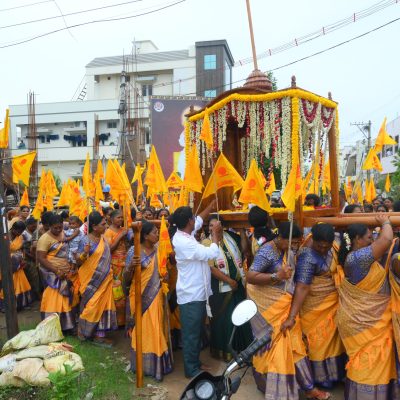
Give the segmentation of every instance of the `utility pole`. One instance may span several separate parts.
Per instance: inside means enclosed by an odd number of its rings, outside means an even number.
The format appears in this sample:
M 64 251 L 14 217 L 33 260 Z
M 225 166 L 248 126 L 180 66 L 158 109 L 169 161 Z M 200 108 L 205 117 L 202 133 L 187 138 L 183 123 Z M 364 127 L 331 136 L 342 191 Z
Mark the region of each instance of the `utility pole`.
M 367 140 L 367 144 L 366 155 L 365 157 L 367 156 L 369 151 L 371 148 L 371 128 L 372 124 L 370 120 L 367 122 L 359 122 L 349 124 L 352 126 L 356 126 Z M 367 179 L 371 178 L 370 177 L 370 172 L 371 171 L 367 170 Z M 363 163 L 365 159 L 365 158 L 362 160 L 361 169 Z
M 126 91 L 127 79 L 127 75 L 125 69 L 121 72 L 120 81 L 120 101 L 118 111 L 120 118 L 119 122 L 120 144 L 120 155 L 124 163 L 126 156 L 126 141 L 127 117 L 127 98 Z

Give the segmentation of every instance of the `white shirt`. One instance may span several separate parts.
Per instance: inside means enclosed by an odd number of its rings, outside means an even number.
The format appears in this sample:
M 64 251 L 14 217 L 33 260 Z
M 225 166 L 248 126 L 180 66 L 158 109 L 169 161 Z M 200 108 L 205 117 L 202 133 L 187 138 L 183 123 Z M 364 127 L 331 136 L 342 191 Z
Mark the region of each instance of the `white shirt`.
M 203 221 L 200 216 L 196 217 L 195 230 L 191 235 L 179 230 L 175 233 L 172 243 L 174 247 L 176 261 L 177 263 L 178 275 L 176 287 L 177 297 L 177 304 L 184 304 L 196 301 L 205 301 L 212 294 L 211 285 L 211 273 L 208 261 L 219 256 L 219 247 L 213 242 L 210 247 L 204 246 L 197 242 L 193 235 L 202 225 Z

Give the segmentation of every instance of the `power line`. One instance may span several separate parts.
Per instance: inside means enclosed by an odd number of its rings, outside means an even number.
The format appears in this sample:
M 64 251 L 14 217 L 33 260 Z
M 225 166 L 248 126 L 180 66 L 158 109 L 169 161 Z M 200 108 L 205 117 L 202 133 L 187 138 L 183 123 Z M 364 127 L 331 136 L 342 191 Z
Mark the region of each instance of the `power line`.
M 180 0 L 175 2 L 159 8 L 157 9 L 145 12 L 131 16 L 120 17 L 116 18 L 105 19 L 89 21 L 68 26 L 44 33 L 24 40 L 9 44 L 0 46 L 0 48 L 6 48 L 15 46 L 36 40 L 37 39 L 48 36 L 55 33 L 70 29 L 75 28 L 82 26 L 94 24 L 98 23 L 118 21 L 125 20 L 142 16 L 151 14 L 174 6 L 181 3 L 185 2 L 187 0 Z
M 130 1 L 123 2 L 121 3 L 113 4 L 95 8 L 77 11 L 69 13 L 67 13 L 63 15 L 64 17 L 81 14 L 96 11 L 105 9 L 110 8 L 117 7 L 125 5 L 140 2 L 145 0 L 132 0 Z M 1 26 L 0 25 L 0 29 L 5 29 L 34 23 L 41 22 L 49 20 L 62 18 L 62 15 L 54 15 L 56 16 L 47 17 L 34 20 L 30 20 L 22 22 L 9 25 Z M 53 2 L 53 0 L 48 0 L 44 2 Z
M 42 1 L 41 1 L 33 3 L 22 5 L 9 8 L 4 9 L 0 9 L 0 12 L 10 11 L 11 10 L 23 8 L 33 6 L 40 4 L 52 2 L 54 0 L 44 0 Z

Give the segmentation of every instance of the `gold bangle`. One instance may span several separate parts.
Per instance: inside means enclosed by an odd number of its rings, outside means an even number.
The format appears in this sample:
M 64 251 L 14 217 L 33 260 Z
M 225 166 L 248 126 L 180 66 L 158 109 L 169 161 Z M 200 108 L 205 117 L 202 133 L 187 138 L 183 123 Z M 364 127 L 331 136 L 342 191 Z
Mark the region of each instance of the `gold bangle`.
M 85 261 L 87 259 L 88 255 L 86 253 L 82 253 L 79 258 L 81 261 Z

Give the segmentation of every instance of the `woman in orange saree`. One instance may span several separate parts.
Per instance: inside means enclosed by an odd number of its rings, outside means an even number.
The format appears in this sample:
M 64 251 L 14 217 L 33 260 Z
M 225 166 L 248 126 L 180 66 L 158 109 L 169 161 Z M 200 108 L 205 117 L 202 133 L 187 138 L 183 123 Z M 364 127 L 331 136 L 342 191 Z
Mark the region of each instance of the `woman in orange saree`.
M 318 390 L 314 385 L 313 375 L 307 355 L 306 347 L 303 341 L 299 318 L 297 318 L 289 334 L 283 335 L 280 330 L 282 322 L 286 319 L 290 309 L 294 287 L 290 279 L 295 260 L 287 261 L 287 253 L 289 246 L 290 222 L 285 222 L 280 225 L 278 237 L 273 240 L 261 245 L 255 255 L 254 261 L 247 274 L 247 293 L 249 298 L 256 302 L 259 311 L 267 324 L 273 328 L 271 346 L 253 357 L 253 370 L 257 386 L 264 393 L 266 399 L 284 399 L 295 400 L 299 399 L 299 389 L 303 390 L 308 398 L 327 399 L 329 394 Z M 292 251 L 300 244 L 302 235 L 300 228 L 294 224 L 292 239 Z M 258 330 L 264 326 L 255 318 L 251 323 L 254 336 L 260 337 Z
M 165 304 L 165 297 L 162 291 L 160 277 L 158 269 L 156 245 L 158 241 L 158 229 L 150 222 L 144 221 L 141 232 L 141 267 L 142 311 L 143 370 L 145 375 L 150 376 L 157 380 L 161 381 L 164 375 L 170 373 L 172 369 L 171 349 L 168 348 L 168 327 L 166 320 L 169 316 L 165 314 L 166 309 Z M 135 301 L 135 285 L 133 280 L 134 266 L 134 249 L 132 246 L 128 252 L 124 274 L 124 282 L 129 287 L 128 314 L 127 326 L 131 337 L 131 368 L 134 373 L 136 370 L 136 329 L 134 325 Z
M 74 330 L 76 326 L 76 307 L 79 301 L 77 297 L 74 293 L 73 282 L 76 278 L 76 273 L 68 262 L 68 245 L 64 240 L 63 222 L 61 216 L 53 214 L 49 217 L 49 230 L 41 236 L 37 244 L 37 258 L 40 264 L 40 269 L 45 286 L 40 307 L 42 319 L 54 313 L 59 314 L 62 330 L 65 331 Z
M 10 232 L 10 249 L 11 263 L 13 274 L 13 283 L 16 299 L 17 311 L 21 310 L 26 307 L 32 302 L 31 287 L 26 277 L 23 267 L 24 267 L 23 254 L 23 238 L 22 234 L 25 229 L 25 223 L 21 221 L 16 221 L 12 226 Z M 0 309 L 3 309 L 3 300 L 4 298 L 3 291 L 1 288 L 0 295 Z M 1 282 L 1 274 L 0 276 L 0 284 Z
M 384 268 L 379 261 L 391 247 L 393 236 L 391 224 L 386 216 L 380 215 L 376 217 L 377 225 L 381 226 L 379 237 L 373 242 L 372 234 L 366 225 L 360 224 L 350 225 L 342 243 L 339 253 L 339 262 L 343 265 L 345 278 L 339 288 L 339 308 L 337 314 L 337 325 L 349 358 L 345 391 L 345 400 L 400 400 L 400 389 L 397 380 L 394 339 L 393 332 L 391 296 L 388 276 L 390 260 L 390 253 Z
M 333 226 L 326 224 L 315 224 L 311 231 L 311 235 L 305 242 L 298 254 L 294 279 L 296 286 L 289 317 L 282 328 L 290 327 L 293 322 L 293 317 L 299 313 L 300 317 L 302 330 L 307 340 L 308 354 L 313 370 L 315 384 L 325 388 L 331 388 L 334 383 L 342 381 L 345 375 L 346 354 L 335 323 L 335 318 L 339 302 L 335 281 L 338 271 L 337 252 L 340 246 L 335 239 L 335 234 Z
M 80 313 L 78 325 L 78 335 L 81 340 L 92 339 L 95 343 L 109 347 L 113 343 L 106 338 L 106 331 L 117 329 L 116 316 L 116 312 L 113 295 L 113 275 L 111 267 L 111 257 L 109 245 L 103 236 L 106 228 L 106 222 L 99 212 L 94 211 L 88 217 L 88 221 L 89 233 L 83 237 L 78 246 L 77 261 L 79 268 L 80 292 L 81 296 L 80 307 Z
M 120 210 L 113 210 L 110 215 L 111 221 L 111 226 L 106 230 L 104 237 L 107 241 L 110 247 L 111 255 L 111 264 L 113 275 L 113 292 L 116 309 L 117 321 L 118 326 L 121 327 L 125 325 L 126 301 L 122 286 L 122 277 L 127 251 L 127 231 L 123 226 L 124 223 L 123 216 Z

